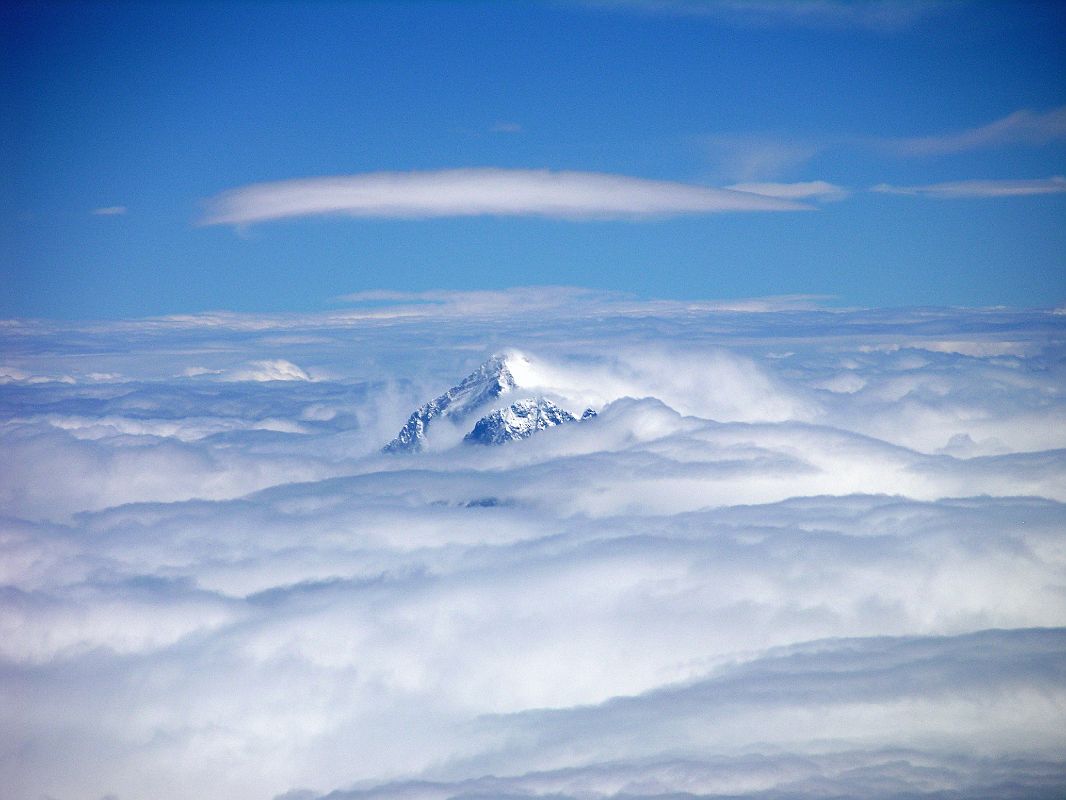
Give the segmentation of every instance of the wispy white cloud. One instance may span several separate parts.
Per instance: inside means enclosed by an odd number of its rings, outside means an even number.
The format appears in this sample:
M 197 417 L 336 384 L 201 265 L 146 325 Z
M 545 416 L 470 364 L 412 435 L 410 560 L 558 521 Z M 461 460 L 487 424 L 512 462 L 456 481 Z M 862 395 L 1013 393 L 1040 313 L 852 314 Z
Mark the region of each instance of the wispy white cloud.
M 230 190 L 209 200 L 202 224 L 242 225 L 286 218 L 326 215 L 386 218 L 411 218 L 489 215 L 550 217 L 566 219 L 632 219 L 739 211 L 779 211 L 804 209 L 803 205 L 791 201 L 702 186 L 603 173 L 484 168 L 432 171 L 390 172 L 303 179 L 251 185 Z
M 753 133 L 749 134 L 716 134 L 698 137 L 695 144 L 704 151 L 710 161 L 713 172 L 725 180 L 740 181 L 763 181 L 776 178 L 805 164 L 827 147 L 826 143 L 793 136 Z
M 910 186 L 896 186 L 888 184 L 881 184 L 873 187 L 871 191 L 882 193 L 921 196 L 940 199 L 995 198 L 1066 193 L 1066 179 L 1062 175 L 1043 179 L 1019 180 L 995 179 L 983 180 L 979 179 Z
M 1066 139 L 1066 105 L 1043 113 L 1022 109 L 985 125 L 963 131 L 941 135 L 882 140 L 877 143 L 881 148 L 904 156 L 932 156 L 952 154 L 1007 145 L 1019 144 L 1036 146 Z
M 75 378 L 70 375 L 38 375 L 30 373 L 22 369 L 12 366 L 0 365 L 0 384 L 13 383 L 23 383 L 34 384 L 55 382 L 66 383 L 70 384 L 75 383 Z
M 226 379 L 236 381 L 255 381 L 259 382 L 276 381 L 308 381 L 312 380 L 311 376 L 303 369 L 289 361 L 282 359 L 267 359 L 254 361 L 226 375 Z
M 91 213 L 97 216 L 117 216 L 126 214 L 128 210 L 126 206 L 110 206 L 108 207 L 102 207 L 94 209 Z
M 933 157 L 1017 145 L 1034 147 L 1066 140 L 1066 106 L 1043 112 L 1021 109 L 1002 118 L 971 129 L 943 134 L 896 138 L 880 137 L 873 135 L 830 134 L 816 137 L 785 133 L 769 133 L 763 132 L 716 134 L 700 137 L 696 141 L 709 160 L 712 171 L 723 178 L 746 183 L 769 181 L 794 173 L 821 154 L 832 154 L 838 158 L 856 152 L 906 158 Z
M 180 375 L 184 377 L 194 378 L 211 375 L 218 375 L 222 374 L 222 370 L 213 369 L 197 366 L 192 366 L 186 368 L 181 371 Z
M 418 315 L 443 316 L 496 315 L 512 311 L 525 314 L 534 309 L 548 311 L 577 305 L 592 306 L 624 300 L 623 294 L 563 286 L 531 286 L 497 290 L 431 290 L 421 291 L 367 290 L 348 294 L 335 298 L 338 302 L 369 306 L 375 309 L 375 313 L 386 316 L 401 316 Z
M 611 9 L 638 11 L 646 13 L 709 17 L 724 22 L 751 27 L 769 27 L 783 25 L 817 28 L 863 29 L 883 33 L 890 33 L 909 28 L 922 19 L 959 4 L 932 0 L 868 0 L 864 2 L 849 2 L 845 0 L 793 0 L 789 2 L 776 2 L 772 0 L 591 0 L 590 5 Z
M 495 318 L 508 314 L 525 315 L 538 311 L 546 315 L 571 314 L 606 316 L 617 314 L 641 315 L 651 312 L 662 315 L 714 312 L 760 313 L 793 310 L 809 310 L 825 306 L 833 297 L 826 295 L 784 295 L 714 300 L 684 301 L 654 301 L 640 300 L 625 293 L 566 286 L 530 286 L 496 290 L 434 290 L 415 292 L 384 290 L 363 291 L 340 296 L 336 301 L 369 307 L 333 315 L 334 320 L 351 313 L 354 320 L 364 316 L 380 319 L 395 318 Z
M 825 202 L 842 200 L 849 196 L 850 192 L 843 187 L 824 181 L 809 181 L 792 183 L 752 182 L 739 183 L 726 187 L 733 190 L 793 200 L 815 200 Z
M 498 133 L 514 134 L 523 132 L 522 124 L 512 121 L 503 121 L 501 120 L 494 123 L 491 128 L 491 132 Z

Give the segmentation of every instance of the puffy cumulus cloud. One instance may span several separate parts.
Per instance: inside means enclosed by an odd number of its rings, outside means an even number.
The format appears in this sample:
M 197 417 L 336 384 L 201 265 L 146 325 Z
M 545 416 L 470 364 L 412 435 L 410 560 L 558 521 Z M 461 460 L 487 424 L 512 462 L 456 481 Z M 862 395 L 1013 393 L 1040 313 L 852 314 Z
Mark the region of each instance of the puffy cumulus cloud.
M 253 318 L 236 315 L 65 326 L 28 325 L 1 332 L 5 352 L 25 375 L 78 374 L 77 383 L 9 381 L 0 392 L 0 775 L 8 797 L 297 798 L 607 797 L 1058 796 L 1066 785 L 1061 711 L 1066 701 L 1066 438 L 1062 315 L 1004 310 L 821 310 L 802 300 L 690 303 L 650 301 L 556 288 L 510 292 L 361 295 L 352 311 Z M 521 385 L 600 415 L 499 447 L 442 446 L 408 457 L 379 452 L 414 408 L 453 385 L 491 353 L 512 348 L 527 355 Z M 250 365 L 282 362 L 317 380 L 226 380 Z
M 302 179 L 252 185 L 233 189 L 209 200 L 204 224 L 240 225 L 296 217 L 327 215 L 386 218 L 413 218 L 492 215 L 515 216 L 542 216 L 569 219 L 607 219 L 653 217 L 698 213 L 799 210 L 805 207 L 794 201 L 731 190 L 627 176 L 586 172 L 484 168 L 366 174 Z

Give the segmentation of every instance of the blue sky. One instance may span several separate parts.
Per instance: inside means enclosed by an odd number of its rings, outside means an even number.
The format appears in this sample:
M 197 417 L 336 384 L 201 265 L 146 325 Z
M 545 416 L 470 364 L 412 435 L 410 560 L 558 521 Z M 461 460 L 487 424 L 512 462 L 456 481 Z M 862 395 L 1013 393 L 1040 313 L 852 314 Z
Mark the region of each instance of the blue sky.
M 1059 177 L 1066 172 L 1066 11 L 1054 4 L 675 3 L 13 4 L 4 10 L 3 135 L 1 315 L 70 318 L 137 316 L 206 310 L 303 311 L 338 307 L 340 295 L 369 290 L 466 290 L 557 283 L 628 292 L 642 298 L 737 298 L 785 294 L 829 295 L 844 305 L 1059 305 L 1066 299 L 1066 193 Z

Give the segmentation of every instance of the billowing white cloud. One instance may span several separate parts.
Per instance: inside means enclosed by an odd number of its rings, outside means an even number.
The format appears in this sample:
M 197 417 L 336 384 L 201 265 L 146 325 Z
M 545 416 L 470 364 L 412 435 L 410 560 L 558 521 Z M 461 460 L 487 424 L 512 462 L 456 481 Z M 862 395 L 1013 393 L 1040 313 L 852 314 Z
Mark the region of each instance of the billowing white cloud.
M 301 179 L 252 185 L 229 190 L 208 201 L 203 224 L 241 225 L 287 218 L 326 215 L 389 218 L 414 218 L 488 215 L 553 217 L 567 219 L 620 219 L 723 212 L 800 210 L 805 207 L 795 202 L 710 187 L 603 173 L 484 168 L 429 171 L 368 173 L 356 175 Z
M 1061 313 L 1002 309 L 830 310 L 802 298 L 735 303 L 651 301 L 555 287 L 480 293 L 358 293 L 360 307 L 309 315 L 217 315 L 21 327 L 0 333 L 17 377 L 0 388 L 0 771 L 5 797 L 300 798 L 606 797 L 1053 796 L 1066 786 L 1061 708 L 1066 701 L 1066 557 L 1066 377 Z M 529 356 L 521 382 L 562 401 L 597 404 L 600 416 L 496 448 L 458 445 L 403 457 L 379 452 L 416 406 L 450 387 L 491 353 L 513 347 Z M 280 361 L 317 380 L 228 380 Z M 69 374 L 78 381 L 30 383 L 27 376 Z
M 1066 193 L 1066 179 L 1062 175 L 1047 178 L 1014 180 L 1004 179 L 979 179 L 910 186 L 895 186 L 888 184 L 881 184 L 873 187 L 872 191 L 882 193 L 922 196 L 940 199 L 983 198 L 997 198 Z

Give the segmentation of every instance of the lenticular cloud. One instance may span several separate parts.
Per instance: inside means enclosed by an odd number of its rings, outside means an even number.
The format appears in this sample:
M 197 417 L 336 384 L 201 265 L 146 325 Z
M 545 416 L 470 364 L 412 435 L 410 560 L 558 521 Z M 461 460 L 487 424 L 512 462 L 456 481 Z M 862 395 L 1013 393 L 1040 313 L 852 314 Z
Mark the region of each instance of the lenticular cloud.
M 800 210 L 806 207 L 788 198 L 807 194 L 763 194 L 738 187 L 726 189 L 602 173 L 521 169 L 470 168 L 432 171 L 386 172 L 299 179 L 250 185 L 231 189 L 209 200 L 203 224 L 243 225 L 287 218 L 328 215 L 381 218 L 419 218 L 493 215 L 506 216 L 535 216 L 574 219 L 616 219 L 727 212 Z
M 0 585 L 0 776 L 6 798 L 370 798 L 934 797 L 1059 797 L 1066 788 L 1066 558 L 1065 317 L 1050 311 L 849 311 L 637 301 L 587 292 L 529 289 L 474 297 L 452 295 L 302 317 L 221 315 L 4 330 L 0 393 Z M 442 396 L 497 352 L 515 367 L 506 391 L 435 417 L 420 452 L 382 453 L 417 408 Z M 463 443 L 480 415 L 529 396 L 556 404 L 575 418 L 500 446 Z

